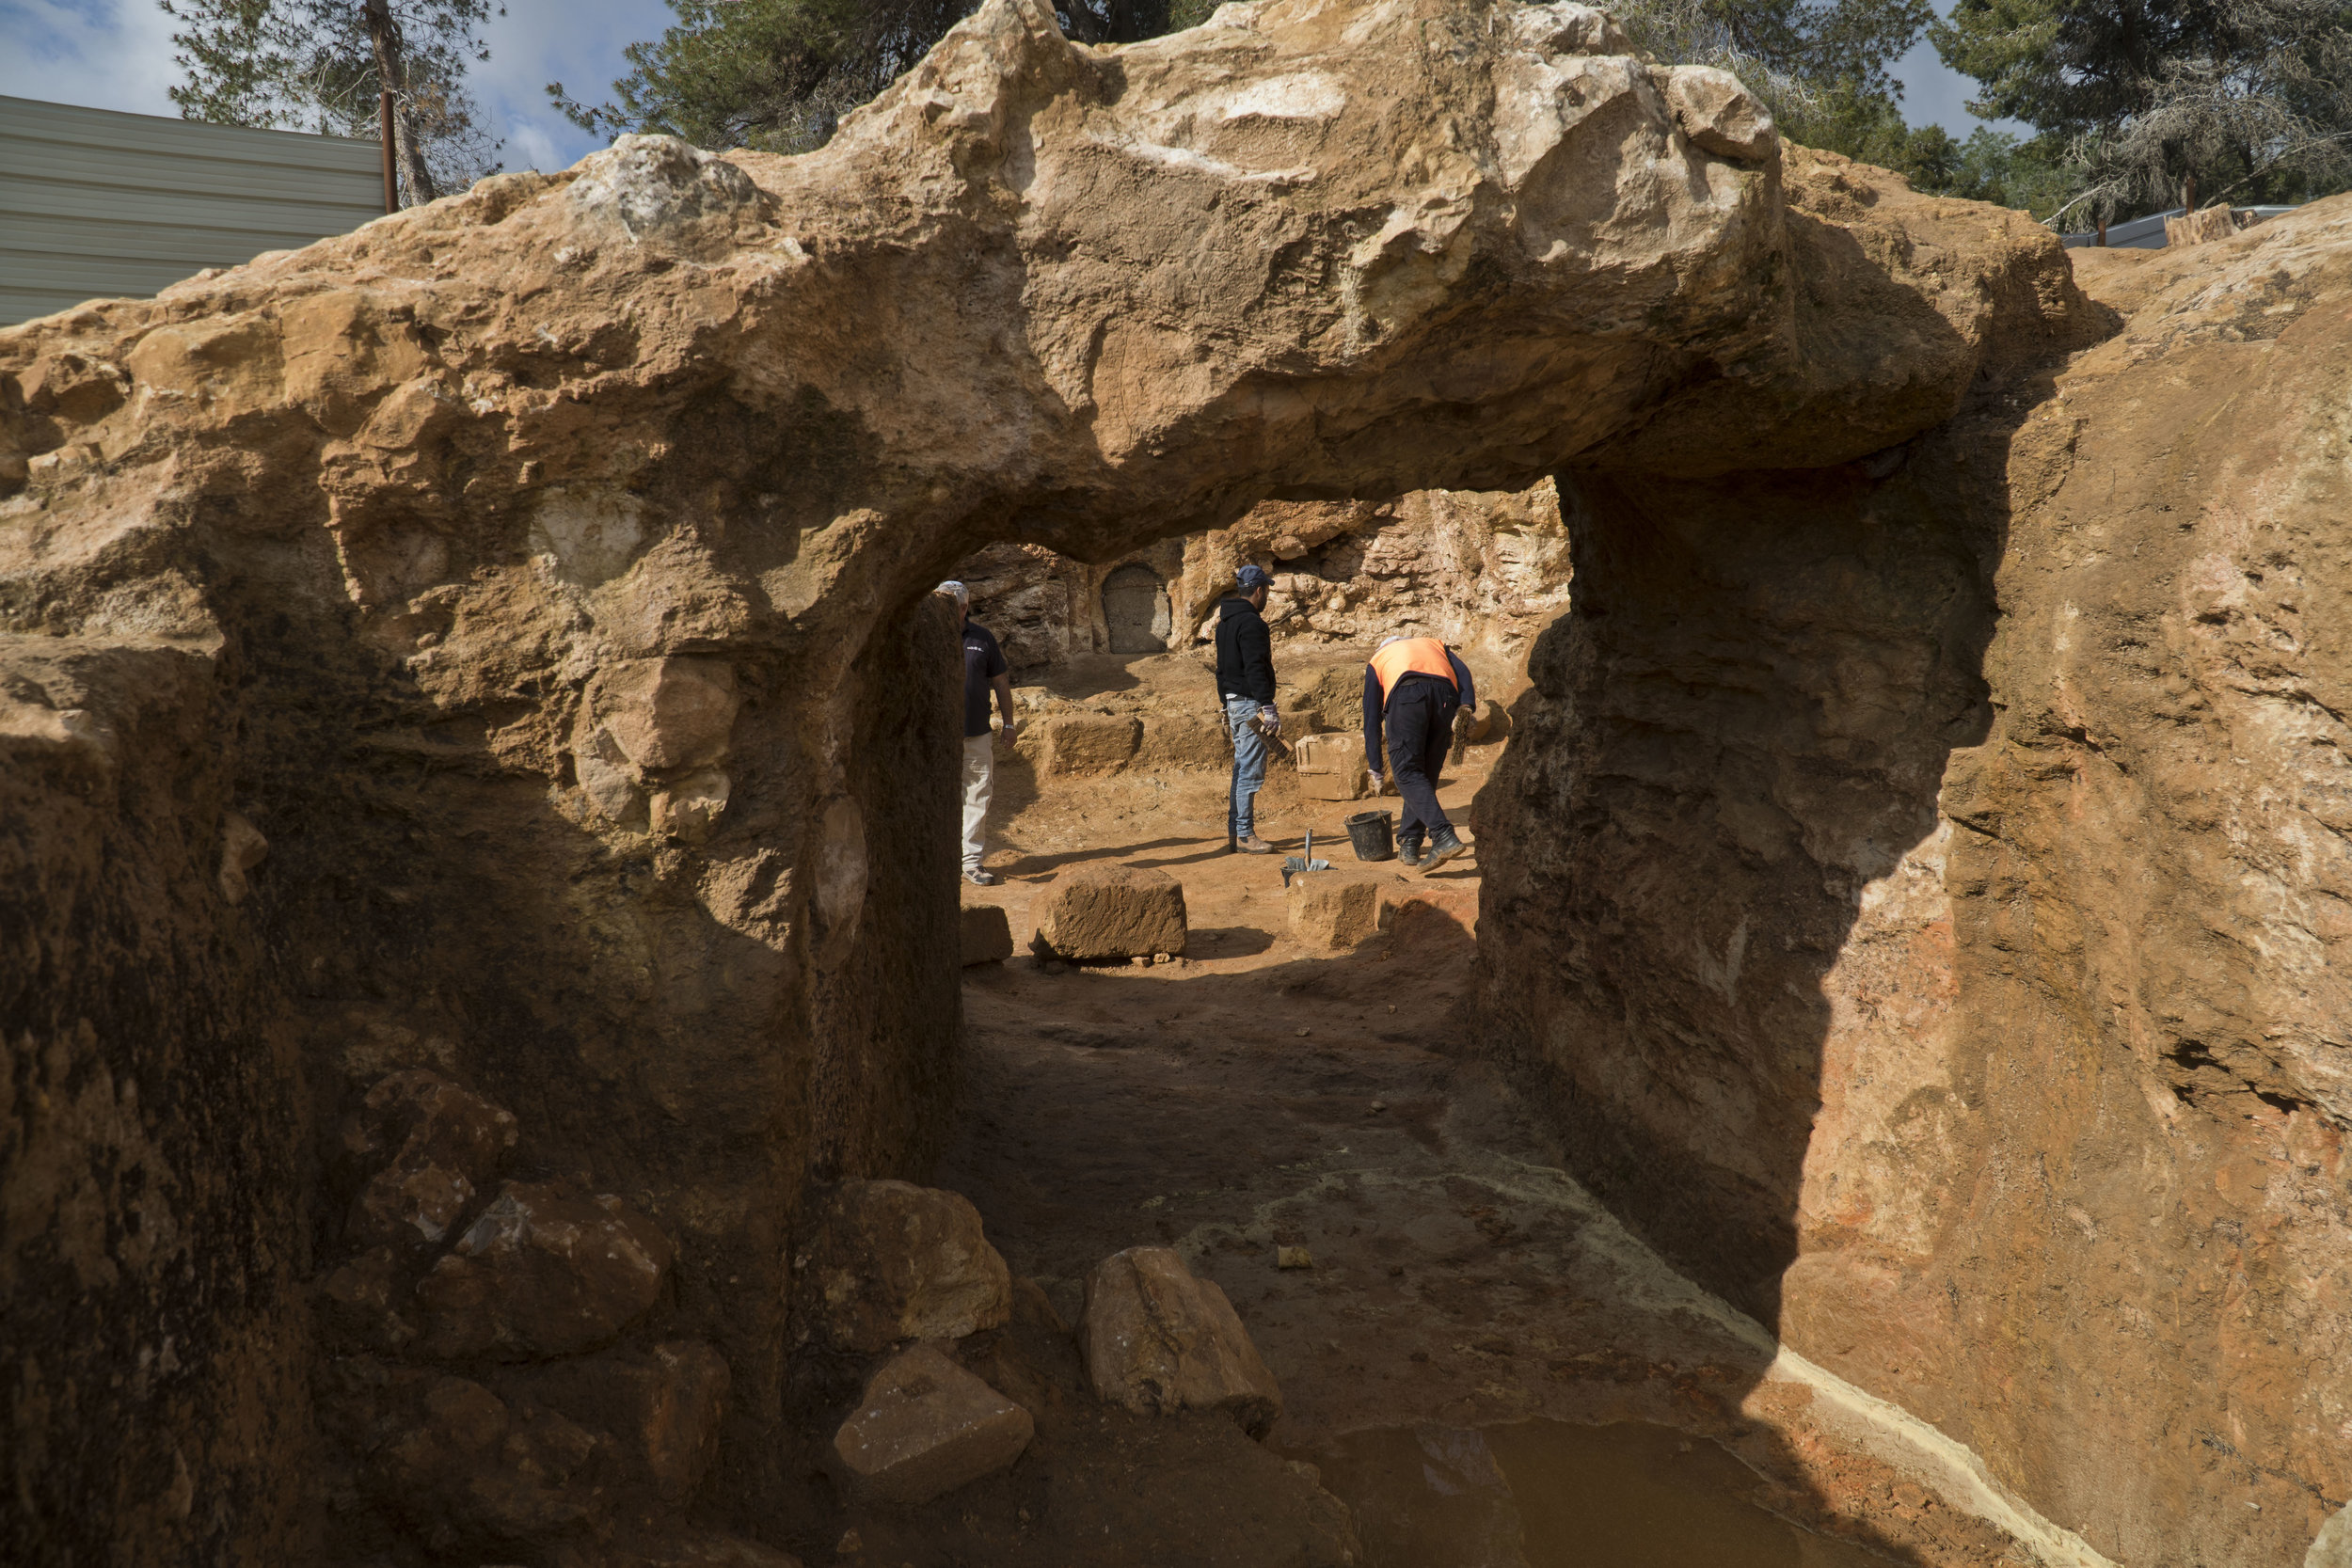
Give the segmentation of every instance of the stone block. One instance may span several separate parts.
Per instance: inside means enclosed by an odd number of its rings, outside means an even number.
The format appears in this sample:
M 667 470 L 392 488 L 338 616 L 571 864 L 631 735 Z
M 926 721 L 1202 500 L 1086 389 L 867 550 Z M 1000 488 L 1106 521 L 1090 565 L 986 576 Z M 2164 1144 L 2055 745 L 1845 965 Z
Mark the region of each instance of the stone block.
M 509 1183 L 416 1287 L 416 1297 L 430 1317 L 423 1348 L 437 1358 L 486 1355 L 507 1360 L 575 1354 L 609 1343 L 655 1305 L 675 1255 L 668 1240 L 651 1221 L 613 1196 L 574 1197 L 555 1184 Z
M 1125 767 L 1136 753 L 1142 736 L 1143 722 L 1135 716 L 1068 712 L 1041 721 L 1037 742 L 1041 774 L 1052 777 L 1073 777 L 1104 774 Z
M 961 964 L 966 967 L 1002 961 L 1011 957 L 1014 949 L 1009 916 L 1001 906 L 980 904 L 961 906 L 960 920 Z
M 794 1260 L 803 1332 L 838 1350 L 874 1354 L 910 1339 L 953 1339 L 1004 1324 L 1010 1314 L 1010 1274 L 1000 1255 L 986 1242 L 977 1212 L 960 1194 L 893 1180 L 847 1182 L 824 1195 L 812 1208 L 809 1241 Z
M 1229 769 L 1233 751 L 1224 722 L 1205 713 L 1199 715 L 1153 714 L 1143 719 L 1140 741 L 1132 766 L 1157 771 L 1218 770 Z
M 860 1407 L 838 1430 L 834 1446 L 854 1492 L 864 1498 L 903 1504 L 926 1502 L 1010 1465 L 1026 1449 L 1034 1431 L 1032 1417 L 931 1344 L 921 1343 L 905 1350 L 886 1363 L 869 1382 Z
M 1043 898 L 1037 938 L 1038 948 L 1065 958 L 1093 960 L 1183 953 L 1186 938 L 1186 913 L 1182 885 L 1172 877 L 1153 869 L 1104 864 L 1080 866 L 1059 877 Z
M 1263 1433 L 1280 1415 L 1279 1389 L 1220 1287 L 1192 1275 L 1178 1253 L 1168 1247 L 1136 1247 L 1112 1255 L 1088 1277 L 1080 1339 L 1089 1382 L 1100 1398 L 1138 1414 L 1169 1413 L 1186 1409 L 1227 1409 L 1252 1433 Z
M 1362 761 L 1360 735 L 1344 732 L 1301 736 L 1292 746 L 1292 763 L 1297 774 L 1297 787 L 1302 798 L 1330 800 L 1352 800 L 1363 797 L 1369 778 Z
M 1288 928 L 1293 939 L 1311 950 L 1327 953 L 1347 952 L 1376 933 L 1381 927 L 1383 887 L 1390 879 L 1335 870 L 1295 875 L 1285 891 Z
M 341 1138 L 344 1164 L 369 1174 L 345 1218 L 347 1235 L 358 1246 L 388 1245 L 409 1251 L 438 1244 L 495 1179 L 499 1163 L 517 1140 L 517 1122 L 511 1113 L 422 1068 L 388 1074 L 371 1088 L 359 1111 L 342 1124 Z

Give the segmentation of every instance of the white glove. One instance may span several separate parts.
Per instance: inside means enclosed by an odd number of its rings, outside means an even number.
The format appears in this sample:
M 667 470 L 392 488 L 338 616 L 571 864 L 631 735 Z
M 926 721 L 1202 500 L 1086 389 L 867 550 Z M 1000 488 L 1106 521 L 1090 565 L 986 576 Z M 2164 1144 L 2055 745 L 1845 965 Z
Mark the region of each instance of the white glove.
M 1279 736 L 1280 730 L 1280 721 L 1279 713 L 1271 708 L 1262 708 L 1259 717 L 1259 721 L 1262 732 L 1270 737 Z

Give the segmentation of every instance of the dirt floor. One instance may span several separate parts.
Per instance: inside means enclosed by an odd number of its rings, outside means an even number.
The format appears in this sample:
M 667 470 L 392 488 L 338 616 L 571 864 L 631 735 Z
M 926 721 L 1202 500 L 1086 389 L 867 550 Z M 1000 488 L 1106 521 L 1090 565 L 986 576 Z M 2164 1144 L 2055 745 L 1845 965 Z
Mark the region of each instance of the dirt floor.
M 1959 1481 L 1943 1486 L 1871 1410 L 1776 1360 L 1770 1336 L 1668 1272 L 1562 1172 L 1558 1148 L 1478 1058 L 1472 980 L 1480 873 L 1473 854 L 1431 876 L 1365 865 L 1415 897 L 1396 928 L 1339 958 L 1305 952 L 1287 936 L 1280 857 L 1225 854 L 1222 776 L 1205 771 L 1035 784 L 1009 768 L 989 863 L 1005 880 L 964 896 L 1006 908 L 1018 944 L 1034 929 L 1032 908 L 1060 872 L 1091 860 L 1158 868 L 1184 882 L 1191 934 L 1182 960 L 1153 967 L 1065 965 L 1027 955 L 965 971 L 967 1056 L 961 1131 L 934 1180 L 971 1197 L 1015 1274 L 1037 1281 L 1053 1307 L 969 1352 L 973 1364 L 1038 1414 L 1039 1439 L 1012 1471 L 910 1514 L 857 1516 L 812 1561 L 898 1563 L 1375 1564 L 1435 1568 L 1670 1568 L 2034 1561 Z M 1080 1317 L 1085 1273 L 1113 1251 L 1169 1243 L 1227 1291 L 1281 1385 L 1285 1412 L 1263 1446 L 1221 1418 L 1142 1420 L 1104 1410 L 1087 1394 L 1065 1323 Z M 1342 817 L 1394 802 L 1306 802 L 1279 769 L 1261 809 L 1262 833 L 1295 853 L 1311 830 L 1318 852 L 1352 867 Z M 1442 803 L 1474 832 L 1474 797 L 1502 748 L 1486 746 L 1444 784 Z M 1199 673 L 1167 658 L 1115 689 L 1186 691 Z M 1306 1247 L 1311 1267 L 1278 1268 L 1277 1247 Z

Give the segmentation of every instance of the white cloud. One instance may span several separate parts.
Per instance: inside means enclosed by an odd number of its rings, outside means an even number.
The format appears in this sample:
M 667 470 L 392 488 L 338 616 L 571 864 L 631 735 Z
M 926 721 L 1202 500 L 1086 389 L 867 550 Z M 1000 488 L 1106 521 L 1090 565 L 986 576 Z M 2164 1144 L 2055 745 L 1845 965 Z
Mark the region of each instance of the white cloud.
M 1931 43 L 1924 37 L 1893 66 L 1893 73 L 1903 86 L 1902 109 L 1906 121 L 1913 126 L 1937 124 L 1961 140 L 1990 122 L 1993 128 L 2024 137 L 2032 135 L 2031 127 L 2015 120 L 1984 121 L 1977 119 L 1966 109 L 1966 101 L 1981 90 L 1979 84 L 1945 65 Z M 1951 8 L 1950 0 L 1944 0 L 1937 9 L 1947 16 Z
M 172 23 L 151 0 L 0 0 L 0 94 L 154 115 L 177 115 L 167 90 L 179 80 L 168 40 Z

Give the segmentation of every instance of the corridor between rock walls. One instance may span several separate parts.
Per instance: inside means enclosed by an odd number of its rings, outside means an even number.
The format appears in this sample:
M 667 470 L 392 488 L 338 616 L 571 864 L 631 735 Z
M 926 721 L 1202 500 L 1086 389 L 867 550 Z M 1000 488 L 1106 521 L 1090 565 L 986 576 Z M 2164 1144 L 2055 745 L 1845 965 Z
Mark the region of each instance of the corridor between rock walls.
M 1259 1540 L 1306 1560 L 1465 1542 L 1542 1561 L 1589 1482 L 1759 1553 L 2227 1565 L 2328 1560 L 2352 1483 L 2340 1276 L 2352 1232 L 2341 1148 L 2346 666 L 2327 612 L 2345 589 L 2339 501 L 2352 264 L 2344 198 L 2177 252 L 2069 254 L 2018 213 L 1916 196 L 1891 175 L 1785 143 L 1729 77 L 1645 61 L 1585 7 L 1268 3 L 1115 52 L 1072 45 L 1034 0 L 993 0 L 818 153 L 787 159 L 634 136 L 559 175 L 506 175 L 316 246 L 0 331 L 0 985 L 12 1485 L 0 1550 L 11 1561 L 628 1564 L 915 1560 L 931 1549 L 1202 1560 Z M 1501 756 L 1474 757 L 1476 859 L 1407 895 L 1336 899 L 1390 934 L 1306 955 L 1246 864 L 1177 864 L 1201 945 L 1139 969 L 958 971 L 951 622 L 927 590 L 972 553 L 1011 541 L 1104 567 L 1156 547 L 1174 660 L 1210 574 L 1180 535 L 1263 546 L 1334 658 L 1412 603 L 1356 551 L 1358 515 L 1552 483 L 1576 603 L 1530 650 Z M 1072 689 L 1043 703 L 1008 804 L 1024 857 L 1186 862 L 1219 812 L 1200 731 Z M 1117 1384 L 1157 1416 L 1097 1399 L 1082 1281 L 1134 1245 L 1108 1322 L 1179 1323 L 1204 1353 Z M 926 1400 L 954 1402 L 977 1439 L 914 1472 L 976 1487 L 972 1522 L 891 1463 Z M 891 1259 L 824 1262 L 891 1213 L 962 1261 L 941 1297 Z M 850 1454 L 917 1513 L 849 1515 Z M 1180 1544 L 1136 1500 L 1162 1483 L 1196 1499 Z M 1006 906 L 1075 876 L 1075 862 L 1013 869 Z M 1441 953 L 1427 981 L 1366 1009 L 1363 987 Z M 1683 1550 L 1669 1526 L 1633 1523 L 1610 1550 Z

